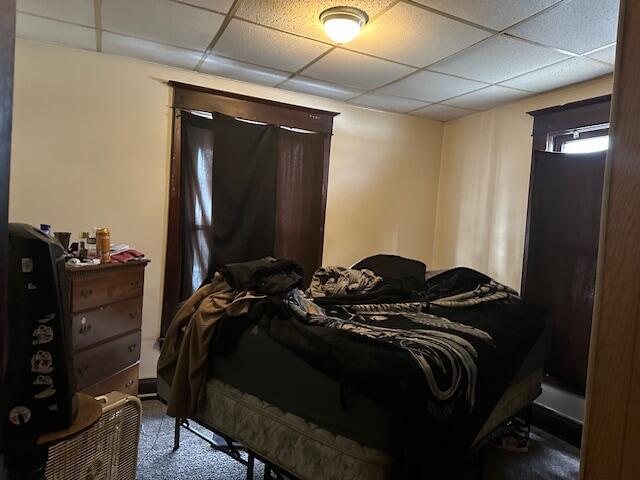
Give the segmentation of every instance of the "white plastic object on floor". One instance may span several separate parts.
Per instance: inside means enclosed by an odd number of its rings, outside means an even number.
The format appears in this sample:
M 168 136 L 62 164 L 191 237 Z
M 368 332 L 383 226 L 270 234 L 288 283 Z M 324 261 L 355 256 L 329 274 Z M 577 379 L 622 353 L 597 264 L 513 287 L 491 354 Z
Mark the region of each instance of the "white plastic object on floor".
M 96 398 L 103 404 L 103 410 L 100 418 L 92 427 L 70 439 L 55 445 L 49 449 L 49 455 L 45 474 L 46 480 L 135 480 L 141 417 L 141 402 L 137 397 L 118 392 L 113 392 Z

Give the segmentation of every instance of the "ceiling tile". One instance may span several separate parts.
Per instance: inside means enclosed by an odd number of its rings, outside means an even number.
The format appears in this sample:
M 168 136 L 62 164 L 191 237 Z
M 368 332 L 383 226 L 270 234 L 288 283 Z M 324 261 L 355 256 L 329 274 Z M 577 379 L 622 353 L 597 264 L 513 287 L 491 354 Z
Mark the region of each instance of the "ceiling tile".
M 616 46 L 614 43 L 614 45 L 598 50 L 592 52 L 587 54 L 588 57 L 592 58 L 612 64 L 616 63 L 615 62 Z
M 200 7 L 219 12 L 226 14 L 230 9 L 233 4 L 233 0 L 177 0 L 183 3 L 188 4 Z
M 380 89 L 381 92 L 399 96 L 432 102 L 438 102 L 446 99 L 452 97 L 483 88 L 487 84 L 428 71 L 420 71 L 404 79 L 389 85 Z
M 321 41 L 331 42 L 324 32 L 319 17 L 320 13 L 326 9 L 332 7 L 344 5 L 345 0 L 243 0 L 235 16 L 261 24 Z M 364 11 L 372 18 L 376 15 L 395 2 L 395 0 L 348 0 L 347 5 L 358 8 Z
M 499 35 L 486 40 L 474 47 L 435 64 L 429 69 L 436 71 L 490 83 L 496 83 L 513 77 L 562 60 L 568 58 L 568 56 L 543 47 L 530 44 L 504 35 Z
M 558 2 L 559 0 L 439 0 L 415 0 L 416 2 L 449 14 L 498 31 L 502 30 Z
M 348 102 L 358 105 L 370 107 L 383 110 L 404 113 L 427 105 L 429 103 L 377 93 L 368 93 Z
M 424 108 L 411 113 L 413 115 L 424 117 L 439 121 L 449 121 L 469 114 L 476 113 L 472 110 L 468 110 L 441 104 L 436 104 Z
M 18 13 L 16 19 L 16 37 L 23 38 L 41 42 L 62 44 L 66 46 L 90 50 L 96 50 L 96 35 L 94 29 L 87 27 L 79 26 L 25 14 Z
M 489 87 L 448 100 L 443 103 L 452 106 L 481 111 L 531 95 L 530 92 L 497 86 L 489 86 Z
M 224 16 L 198 8 L 168 1 L 146 0 L 102 0 L 102 20 L 103 28 L 111 32 L 127 35 L 194 50 L 204 51 L 209 44 L 224 20 Z
M 550 10 L 507 31 L 507 33 L 543 44 L 577 53 L 582 53 L 616 42 L 619 0 L 574 0 L 565 2 Z
M 487 32 L 405 3 L 399 3 L 382 15 L 374 22 L 365 28 L 357 38 L 346 46 L 349 49 L 362 52 L 414 66 L 423 67 L 463 49 L 489 36 Z
M 275 86 L 289 77 L 288 73 L 252 65 L 246 63 L 220 57 L 213 54 L 209 54 L 201 66 L 200 71 L 207 73 L 234 79 L 249 82 L 270 86 Z
M 590 60 L 584 57 L 575 57 L 568 60 L 521 76 L 502 83 L 502 85 L 534 92 L 541 92 L 583 81 L 610 73 L 613 67 L 605 64 Z
M 341 49 L 336 49 L 325 56 L 306 69 L 303 73 L 308 76 L 323 80 L 366 90 L 377 87 L 411 73 L 413 69 L 394 63 Z
M 329 45 L 267 28 L 240 20 L 234 19 L 230 23 L 224 33 L 215 46 L 214 51 L 224 56 L 268 67 L 295 72 L 331 48 Z
M 17 12 L 28 13 L 82 25 L 94 27 L 95 23 L 94 8 L 94 0 L 17 0 Z
M 282 83 L 281 88 L 314 95 L 331 98 L 343 101 L 353 97 L 362 93 L 362 91 L 344 87 L 334 84 L 300 76 L 297 76 Z
M 125 36 L 103 32 L 102 41 L 102 50 L 105 52 L 130 57 L 137 58 L 157 63 L 171 65 L 184 68 L 193 69 L 204 53 L 195 51 L 183 49 Z

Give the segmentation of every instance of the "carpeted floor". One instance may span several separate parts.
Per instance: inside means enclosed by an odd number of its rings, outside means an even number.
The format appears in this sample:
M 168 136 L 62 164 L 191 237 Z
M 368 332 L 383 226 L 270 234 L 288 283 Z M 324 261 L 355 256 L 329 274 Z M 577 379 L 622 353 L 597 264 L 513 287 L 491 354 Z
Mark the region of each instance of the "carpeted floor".
M 245 480 L 246 469 L 224 454 L 212 450 L 207 443 L 189 432 L 183 430 L 181 436 L 181 448 L 173 453 L 173 419 L 164 415 L 165 407 L 157 400 L 145 400 L 143 404 L 143 414 L 142 429 L 139 448 L 138 480 Z M 570 445 L 540 430 L 533 428 L 529 454 L 509 453 L 493 449 L 488 449 L 486 480 L 572 480 L 578 478 L 579 466 L 579 451 Z M 474 465 L 470 463 L 461 466 L 454 478 L 462 480 L 475 480 L 476 471 Z M 262 464 L 256 461 L 255 478 L 262 478 Z

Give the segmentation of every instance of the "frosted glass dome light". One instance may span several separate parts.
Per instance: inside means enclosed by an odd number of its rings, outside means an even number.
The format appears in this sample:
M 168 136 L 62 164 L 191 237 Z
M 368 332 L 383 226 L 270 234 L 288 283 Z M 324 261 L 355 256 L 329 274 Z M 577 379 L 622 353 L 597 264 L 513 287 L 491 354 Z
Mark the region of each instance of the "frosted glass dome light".
M 320 15 L 320 20 L 324 27 L 326 34 L 334 41 L 341 44 L 349 42 L 356 38 L 360 31 L 369 20 L 368 15 L 363 11 L 359 9 L 351 7 L 334 7 L 323 11 Z

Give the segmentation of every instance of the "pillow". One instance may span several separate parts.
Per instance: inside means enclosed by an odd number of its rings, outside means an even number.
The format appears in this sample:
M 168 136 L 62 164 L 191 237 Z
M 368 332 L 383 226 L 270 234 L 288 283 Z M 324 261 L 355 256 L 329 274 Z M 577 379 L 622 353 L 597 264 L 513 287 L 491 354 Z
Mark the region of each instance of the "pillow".
M 360 270 L 365 269 L 370 270 L 385 280 L 404 277 L 412 277 L 424 282 L 426 271 L 426 265 L 419 261 L 395 255 L 380 254 L 368 257 L 354 264 L 351 268 Z

